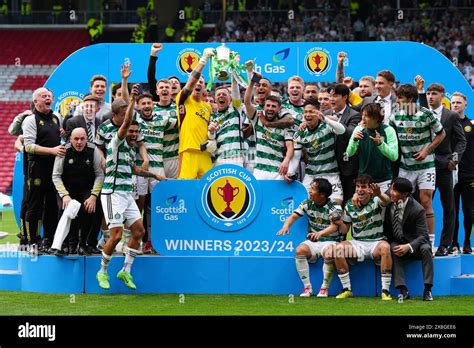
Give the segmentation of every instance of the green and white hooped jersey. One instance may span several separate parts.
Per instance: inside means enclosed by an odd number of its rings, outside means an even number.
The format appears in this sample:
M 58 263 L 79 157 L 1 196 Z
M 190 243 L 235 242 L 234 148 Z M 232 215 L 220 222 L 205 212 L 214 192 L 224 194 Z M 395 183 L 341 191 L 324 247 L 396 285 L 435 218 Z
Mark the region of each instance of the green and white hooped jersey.
M 290 129 L 281 129 L 262 126 L 259 119 L 256 115 L 253 120 L 251 120 L 254 126 L 256 135 L 256 152 L 255 169 L 267 172 L 274 173 L 278 172 L 279 167 L 284 159 L 285 141 L 293 141 L 293 131 Z
M 144 138 L 144 144 L 148 155 L 150 168 L 164 168 L 163 162 L 164 144 L 164 134 L 165 130 L 176 126 L 176 121 L 172 121 L 168 118 L 164 118 L 154 111 L 153 111 L 151 120 L 146 120 L 138 113 L 136 116 L 136 120 L 139 124 L 139 129 Z M 143 161 L 140 155 L 137 153 L 137 165 L 142 165 Z
M 312 175 L 325 174 L 339 174 L 338 166 L 335 154 L 335 135 L 331 127 L 321 121 L 315 129 L 311 130 L 307 128 L 301 131 L 299 130 L 295 133 L 294 140 L 295 150 L 304 148 L 307 152 L 309 161 L 306 166 L 306 174 Z
M 179 141 L 179 127 L 172 127 L 168 129 L 165 129 L 164 133 L 163 144 L 163 158 L 164 160 L 178 157 Z M 162 107 L 164 106 L 155 105 L 153 112 L 158 114 L 162 118 L 166 121 L 173 122 L 178 122 L 175 103 L 173 102 L 168 106 Z
M 107 149 L 107 146 L 112 139 L 114 134 L 117 132 L 120 127 L 113 124 L 112 120 L 110 118 L 98 126 L 96 133 L 95 144 L 98 146 L 102 146 Z M 143 141 L 143 137 L 140 133 L 137 138 L 137 142 Z M 136 111 L 132 119 L 136 119 Z
M 407 115 L 403 109 L 398 113 L 391 115 L 389 124 L 396 130 L 401 150 L 401 160 L 400 167 L 408 171 L 419 171 L 435 167 L 434 152 L 429 154 L 424 160 L 418 161 L 413 158 L 413 155 L 422 150 L 431 143 L 434 135 L 440 133 L 443 129 L 442 125 L 433 112 L 423 107 L 415 115 Z
M 345 205 L 345 213 L 343 217 L 343 222 L 352 224 L 352 235 L 353 239 L 363 241 L 376 241 L 385 239 L 383 232 L 383 221 L 385 213 L 385 207 L 381 206 L 381 202 L 378 196 L 370 199 L 367 204 L 359 209 L 354 207 L 351 200 Z
M 300 126 L 304 119 L 304 107 L 302 106 L 294 106 L 294 105 L 290 103 L 289 99 L 287 99 L 282 101 L 281 110 L 280 114 L 290 113 L 293 117 L 295 128 L 296 129 Z
M 242 145 L 243 138 L 242 131 L 242 108 L 234 108 L 231 104 L 227 110 L 220 112 L 214 112 L 211 116 L 211 122 L 215 122 L 217 125 L 216 137 L 217 145 L 217 150 L 216 159 L 227 159 L 242 155 L 243 143 Z
M 325 205 L 321 207 L 317 206 L 311 199 L 307 199 L 302 202 L 294 212 L 295 213 L 301 216 L 307 215 L 311 230 L 314 234 L 323 230 L 331 225 L 330 217 L 334 215 L 342 215 L 342 208 L 338 205 L 331 201 L 330 201 Z M 337 231 L 327 236 L 321 238 L 318 240 L 322 242 L 327 241 L 340 241 L 340 234 L 338 229 Z
M 135 148 L 128 145 L 125 138 L 120 140 L 116 131 L 111 140 L 108 144 L 106 150 L 107 155 L 106 158 L 106 166 L 104 183 L 102 189 L 102 194 L 109 194 L 115 192 L 133 192 L 132 183 L 133 167 L 135 160 L 136 152 Z

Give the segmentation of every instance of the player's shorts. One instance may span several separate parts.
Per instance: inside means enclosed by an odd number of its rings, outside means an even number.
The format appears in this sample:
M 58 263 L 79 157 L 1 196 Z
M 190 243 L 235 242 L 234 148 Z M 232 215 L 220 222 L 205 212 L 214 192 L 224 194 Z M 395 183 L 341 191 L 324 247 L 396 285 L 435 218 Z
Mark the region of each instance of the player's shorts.
M 198 179 L 202 177 L 206 172 L 212 168 L 212 163 L 210 153 L 206 151 L 203 151 L 190 149 L 184 151 L 179 154 L 179 158 L 178 179 Z
M 148 192 L 152 192 L 152 191 L 155 186 L 159 181 L 152 177 L 147 177 L 137 176 L 137 192 L 139 196 L 145 196 Z M 165 173 L 164 168 L 150 167 L 149 172 L 163 176 L 165 176 Z
M 333 241 L 322 241 L 314 242 L 310 240 L 306 240 L 301 243 L 302 244 L 306 245 L 309 247 L 311 254 L 311 258 L 307 261 L 312 262 L 316 262 L 318 257 L 319 257 L 323 255 L 325 250 L 329 247 L 335 246 L 337 243 Z
M 342 186 L 339 175 L 337 174 L 330 174 L 312 175 L 306 174 L 303 180 L 303 184 L 308 192 L 310 187 L 313 180 L 318 177 L 327 179 L 330 183 L 332 187 L 332 193 L 330 197 L 331 200 L 338 200 L 343 201 L 343 193 Z
M 114 192 L 110 194 L 101 194 L 101 202 L 104 215 L 108 228 L 123 227 L 124 223 L 128 226 L 132 226 L 137 220 L 141 219 L 141 215 L 133 196 L 130 192 Z
M 216 166 L 224 164 L 232 164 L 237 165 L 243 167 L 244 165 L 244 160 L 242 156 L 235 156 L 231 158 L 219 158 L 215 161 L 214 166 Z
M 258 169 L 254 169 L 253 172 L 254 177 L 258 180 L 284 180 L 284 177 L 277 172 L 271 172 L 263 171 Z
M 436 172 L 435 168 L 433 168 L 417 171 L 408 171 L 400 167 L 399 172 L 399 177 L 403 177 L 411 181 L 414 191 L 417 187 L 420 190 L 435 190 L 436 178 Z
M 176 179 L 178 174 L 179 161 L 179 157 L 174 157 L 172 158 L 164 159 L 163 163 L 164 165 L 164 169 L 165 177 L 171 179 Z
M 379 243 L 383 241 L 384 240 L 368 241 L 363 241 L 357 240 L 351 239 L 353 240 L 348 240 L 356 250 L 357 254 L 357 261 L 360 262 L 364 261 L 366 259 L 374 259 L 373 255 L 374 251 Z

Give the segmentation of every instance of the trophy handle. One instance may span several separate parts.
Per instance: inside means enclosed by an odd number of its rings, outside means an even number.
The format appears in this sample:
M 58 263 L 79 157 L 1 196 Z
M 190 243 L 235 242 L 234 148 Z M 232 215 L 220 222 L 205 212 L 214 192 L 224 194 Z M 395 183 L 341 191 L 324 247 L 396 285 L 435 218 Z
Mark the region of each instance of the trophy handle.
M 233 189 L 234 191 L 237 190 L 237 193 L 234 195 L 232 196 L 235 197 L 238 195 L 240 191 L 239 187 L 234 187 Z
M 218 187 L 217 189 L 217 193 L 222 197 L 224 197 L 223 193 L 223 188 L 222 187 Z M 221 190 L 222 192 L 222 194 L 221 194 L 219 190 Z

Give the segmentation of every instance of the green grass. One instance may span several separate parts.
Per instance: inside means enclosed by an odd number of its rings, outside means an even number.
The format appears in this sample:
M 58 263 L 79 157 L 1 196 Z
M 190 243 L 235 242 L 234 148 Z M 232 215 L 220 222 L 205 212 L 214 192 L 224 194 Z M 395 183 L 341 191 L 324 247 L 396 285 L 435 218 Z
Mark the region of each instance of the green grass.
M 20 242 L 16 235 L 20 232 L 16 222 L 14 214 L 14 210 L 3 210 L 2 213 L 2 218 L 0 222 L 0 231 L 7 232 L 10 234 L 6 237 L 0 240 L 0 244 L 12 243 L 17 244 Z
M 74 302 L 71 301 L 71 295 L 45 294 L 4 291 L 0 291 L 0 315 L 59 315 L 63 316 L 72 315 L 158 315 L 163 316 L 176 315 L 193 316 L 197 315 L 266 316 L 280 315 L 285 316 L 307 315 L 314 316 L 346 316 L 351 315 L 364 316 L 420 316 L 435 315 L 439 316 L 464 315 L 468 316 L 472 315 L 472 297 L 462 296 L 436 297 L 433 302 L 424 302 L 419 297 L 399 304 L 396 300 L 383 302 L 379 298 L 357 297 L 344 300 L 337 300 L 333 298 L 300 298 L 295 295 L 293 304 L 289 296 L 252 295 L 182 295 L 175 294 L 155 295 L 129 295 L 113 294 L 109 295 L 81 294 L 74 295 Z

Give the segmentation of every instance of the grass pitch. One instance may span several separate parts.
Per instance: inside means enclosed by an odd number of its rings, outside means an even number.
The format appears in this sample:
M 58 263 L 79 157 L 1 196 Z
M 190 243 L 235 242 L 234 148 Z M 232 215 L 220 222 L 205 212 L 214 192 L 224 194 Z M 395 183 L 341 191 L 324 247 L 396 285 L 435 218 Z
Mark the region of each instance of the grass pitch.
M 184 294 L 144 295 L 128 295 L 114 294 L 108 295 L 82 294 L 68 295 L 28 293 L 22 292 L 0 291 L 0 315 L 33 315 L 58 315 L 62 316 L 77 315 L 81 316 L 100 315 L 121 315 L 132 316 L 136 315 L 145 316 L 151 315 L 166 316 L 187 316 L 208 315 L 231 316 L 298 316 L 302 315 L 317 316 L 426 316 L 434 315 L 440 316 L 473 316 L 472 303 L 472 297 L 464 296 L 435 297 L 434 302 L 423 302 L 420 297 L 399 304 L 396 300 L 382 302 L 379 298 L 357 297 L 341 300 L 333 298 L 300 298 L 296 296 L 244 295 L 188 295 Z

